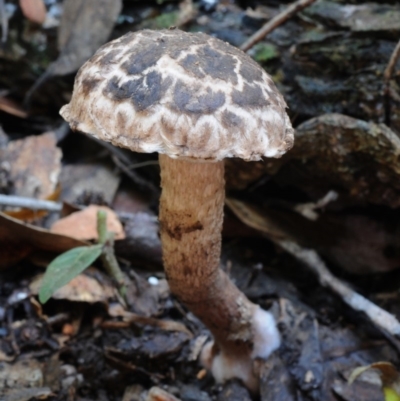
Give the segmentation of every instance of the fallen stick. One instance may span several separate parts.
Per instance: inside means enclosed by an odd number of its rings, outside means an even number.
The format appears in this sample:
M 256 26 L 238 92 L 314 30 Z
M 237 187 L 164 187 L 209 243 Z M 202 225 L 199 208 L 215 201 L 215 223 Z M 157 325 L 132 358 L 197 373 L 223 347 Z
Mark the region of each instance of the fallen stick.
M 393 51 L 387 66 L 384 72 L 384 78 L 387 83 L 391 78 L 392 78 L 395 66 L 400 56 L 400 39 Z
M 246 52 L 257 43 L 263 39 L 266 35 L 270 33 L 279 26 L 300 11 L 315 2 L 317 0 L 298 0 L 290 5 L 282 12 L 277 15 L 265 24 L 246 41 L 240 46 L 240 49 Z
M 23 208 L 34 210 L 60 211 L 62 208 L 62 204 L 56 202 L 25 197 L 9 195 L 4 195 L 0 194 L 0 206 L 20 207 Z
M 392 79 L 395 67 L 396 64 L 400 56 L 400 39 L 392 53 L 386 68 L 384 72 L 384 87 L 383 91 L 384 95 L 384 100 L 385 120 L 385 124 L 390 127 L 391 125 L 391 105 L 390 84 L 390 80 Z
M 353 290 L 350 286 L 344 283 L 337 278 L 329 271 L 324 262 L 315 250 L 303 248 L 292 240 L 287 239 L 285 232 L 274 222 L 255 208 L 241 201 L 235 199 L 227 198 L 226 203 L 231 210 L 243 223 L 263 233 L 273 242 L 310 268 L 317 276 L 321 285 L 329 289 L 335 293 L 348 305 L 353 309 L 364 313 L 375 326 L 387 333 L 398 338 L 400 337 L 400 322 L 391 314 L 378 306 Z
M 392 336 L 400 336 L 400 323 L 394 316 L 356 292 L 347 285 L 334 276 L 330 272 L 323 261 L 315 251 L 311 249 L 306 249 L 289 240 L 279 240 L 275 242 L 282 248 L 291 254 L 310 268 L 317 276 L 321 285 L 330 289 L 338 295 L 348 305 L 355 310 L 365 313 L 374 324 L 390 333 Z

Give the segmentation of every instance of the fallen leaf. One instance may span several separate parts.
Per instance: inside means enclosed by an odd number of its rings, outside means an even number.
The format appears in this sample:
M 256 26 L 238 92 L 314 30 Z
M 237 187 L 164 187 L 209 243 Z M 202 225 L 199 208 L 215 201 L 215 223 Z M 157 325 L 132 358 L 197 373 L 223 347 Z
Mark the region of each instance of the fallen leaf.
M 147 396 L 146 401 L 180 401 L 178 398 L 158 387 L 152 387 L 149 391 L 148 395 Z
M 58 254 L 78 246 L 87 245 L 87 243 L 70 237 L 53 233 L 48 230 L 30 225 L 8 216 L 0 212 L 0 268 L 7 268 L 30 255 L 35 250 L 41 250 Z
M 115 292 L 112 286 L 107 284 L 107 280 L 105 278 L 101 283 L 93 277 L 92 277 L 87 274 L 79 274 L 62 287 L 55 291 L 52 296 L 53 299 L 66 300 L 76 302 L 94 303 L 99 302 L 103 303 L 106 302 L 113 297 Z M 40 286 L 42 285 L 43 275 L 40 275 L 33 280 L 29 287 L 32 294 L 38 295 Z M 101 273 L 93 269 L 88 271 L 96 271 L 96 276 Z
M 159 235 L 159 225 L 157 216 L 151 211 L 144 212 L 130 213 L 128 218 L 124 220 L 124 227 L 126 235 L 125 239 L 116 243 L 115 248 L 118 255 L 137 264 L 148 264 L 152 266 L 162 266 L 162 260 L 161 243 Z
M 11 115 L 21 118 L 25 119 L 28 115 L 26 111 L 19 105 L 14 101 L 8 98 L 4 97 L 0 97 L 0 110 Z
M 39 299 L 42 304 L 48 301 L 52 296 L 55 291 L 67 284 L 89 266 L 101 255 L 102 251 L 103 245 L 99 244 L 97 245 L 78 247 L 70 250 L 60 255 L 50 263 L 42 280 L 39 292 Z
M 332 1 L 321 1 L 306 9 L 305 13 L 310 15 L 329 20 L 329 24 L 336 24 L 337 26 L 349 29 L 354 32 L 368 32 L 371 34 L 375 31 L 400 31 L 400 10 L 397 5 L 379 4 L 380 2 L 355 5 L 353 4 L 338 4 Z
M 46 13 L 46 8 L 43 0 L 18 0 L 23 13 L 26 18 L 35 23 L 41 25 L 45 21 L 47 12 Z
M 45 199 L 51 196 L 56 190 L 61 169 L 61 162 L 62 152 L 57 146 L 57 140 L 54 133 L 50 132 L 37 136 L 30 136 L 20 140 L 10 141 L 6 147 L 0 149 L 1 168 L 6 171 L 12 187 L 12 195 L 22 196 L 40 199 Z
M 104 163 L 82 163 L 63 166 L 60 176 L 61 192 L 61 197 L 65 202 L 76 203 L 78 199 L 83 199 L 89 197 L 97 197 L 108 204 L 112 202 L 120 182 L 120 177 L 113 165 L 109 165 Z
M 13 388 L 36 387 L 41 387 L 43 384 L 43 374 L 40 362 L 34 359 L 30 359 L 28 360 L 24 360 L 13 363 L 12 364 L 4 362 L 0 362 L 0 390 L 8 387 Z
M 349 384 L 351 384 L 362 374 L 367 371 L 371 369 L 377 370 L 380 374 L 382 382 L 382 389 L 385 397 L 385 401 L 400 401 L 400 375 L 395 366 L 388 362 L 377 362 L 369 365 L 359 367 L 354 369 L 348 380 Z
M 81 240 L 94 240 L 98 239 L 97 226 L 97 212 L 104 209 L 107 213 L 107 231 L 115 233 L 115 239 L 125 239 L 125 234 L 122 225 L 114 211 L 109 208 L 101 206 L 92 205 L 80 211 L 75 212 L 66 217 L 55 222 L 51 228 L 51 232 L 69 236 Z
M 65 75 L 75 71 L 108 39 L 117 18 L 122 8 L 122 0 L 65 0 L 63 4 L 63 13 L 58 34 L 58 46 L 61 53 L 58 59 L 51 65 L 50 69 L 51 75 Z
M 143 399 L 142 394 L 145 390 L 144 389 L 141 385 L 137 384 L 133 385 L 131 385 L 126 387 L 122 399 L 122 401 L 128 401 L 141 400 Z
M 1 349 L 0 351 L 0 362 L 12 362 L 15 358 L 15 356 L 9 356 L 5 354 Z

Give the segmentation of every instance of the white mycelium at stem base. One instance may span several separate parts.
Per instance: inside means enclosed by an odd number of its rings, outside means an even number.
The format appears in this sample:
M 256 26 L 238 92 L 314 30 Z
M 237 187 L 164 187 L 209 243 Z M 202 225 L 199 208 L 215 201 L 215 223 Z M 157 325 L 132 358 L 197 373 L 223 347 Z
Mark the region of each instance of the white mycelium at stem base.
M 224 42 L 200 33 L 196 34 L 173 30 L 154 31 L 146 30 L 128 34 L 101 47 L 91 59 L 82 66 L 76 77 L 71 102 L 62 108 L 61 113 L 73 128 L 114 144 L 134 151 L 160 153 L 162 192 L 160 207 L 161 236 L 165 269 L 172 292 L 195 314 L 203 321 L 213 334 L 215 343 L 205 348 L 202 358 L 219 382 L 234 377 L 242 379 L 251 389 L 256 391 L 257 381 L 252 365 L 255 357 L 267 358 L 279 345 L 279 335 L 271 315 L 249 301 L 219 267 L 224 197 L 224 168 L 222 160 L 226 157 L 239 157 L 246 160 L 258 160 L 262 157 L 281 157 L 293 144 L 293 130 L 285 110 L 286 104 L 267 73 L 246 54 Z

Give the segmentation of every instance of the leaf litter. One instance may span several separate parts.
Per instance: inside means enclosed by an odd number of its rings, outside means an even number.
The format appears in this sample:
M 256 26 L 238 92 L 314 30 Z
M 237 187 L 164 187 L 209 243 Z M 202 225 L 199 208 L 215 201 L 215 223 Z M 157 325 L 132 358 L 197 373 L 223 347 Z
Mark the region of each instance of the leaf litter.
M 65 203 L 62 212 L 18 212 L 17 219 L 6 215 L 3 207 L 0 219 L 0 358 L 5 374 L 19 370 L 14 382 L 6 379 L 0 393 L 5 399 L 114 400 L 247 400 L 251 397 L 238 381 L 217 387 L 193 357 L 209 336 L 202 324 L 171 297 L 163 274 L 157 221 L 158 167 L 154 156 L 129 154 L 99 145 L 67 130 L 60 136 L 58 111 L 71 94 L 71 75 L 105 40 L 145 26 L 161 28 L 172 20 L 186 30 L 201 30 L 239 46 L 265 22 L 278 15 L 282 10 L 273 1 L 264 10 L 257 0 L 248 11 L 244 2 L 173 1 L 169 2 L 114 2 L 39 1 L 45 8 L 28 8 L 21 0 L 21 14 L 7 4 L 7 43 L 0 50 L 0 121 L 4 133 L 0 134 L 0 192 Z M 380 3 L 321 1 L 292 17 L 269 34 L 250 53 L 267 69 L 284 93 L 296 129 L 296 145 L 286 158 L 256 163 L 227 162 L 227 180 L 231 199 L 240 199 L 255 207 L 281 241 L 288 238 L 298 245 L 315 250 L 337 277 L 393 315 L 399 317 L 398 188 L 399 63 L 394 60 L 390 82 L 382 77 L 398 40 L 398 5 L 390 0 Z M 260 365 L 261 400 L 355 400 L 382 400 L 380 381 L 360 378 L 350 386 L 347 381 L 353 369 L 383 361 L 399 368 L 399 338 L 381 329 L 320 284 L 302 263 L 280 250 L 253 227 L 247 227 L 230 211 L 226 210 L 222 264 L 248 296 L 277 317 L 284 342 L 278 354 Z M 131 281 L 125 303 L 98 261 L 55 293 L 45 306 L 36 300 L 43 268 L 63 252 L 83 246 L 97 250 L 94 219 L 84 225 L 92 234 L 76 239 L 76 223 L 71 216 L 99 206 L 109 207 L 124 227 L 126 238 L 115 240 L 116 258 Z M 64 217 L 67 230 L 63 236 L 49 231 Z M 332 190 L 338 195 L 327 202 L 320 201 Z M 25 97 L 30 99 L 29 113 L 21 106 Z M 25 378 L 39 377 L 29 388 Z

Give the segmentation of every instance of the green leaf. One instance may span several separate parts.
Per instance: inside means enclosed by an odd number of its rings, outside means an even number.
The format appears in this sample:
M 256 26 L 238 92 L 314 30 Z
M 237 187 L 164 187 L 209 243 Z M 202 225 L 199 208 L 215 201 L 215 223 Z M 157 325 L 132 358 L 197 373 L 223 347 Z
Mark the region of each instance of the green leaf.
M 279 54 L 276 47 L 275 46 L 271 44 L 260 43 L 254 46 L 254 59 L 259 62 L 265 62 L 277 57 L 278 57 Z
M 400 401 L 400 397 L 399 395 L 394 389 L 385 387 L 383 389 L 385 400 L 386 401 Z
M 42 304 L 49 300 L 55 291 L 65 285 L 89 266 L 101 255 L 103 245 L 97 244 L 98 245 L 78 247 L 70 250 L 62 254 L 53 260 L 48 266 L 40 287 L 39 294 L 39 299 Z

